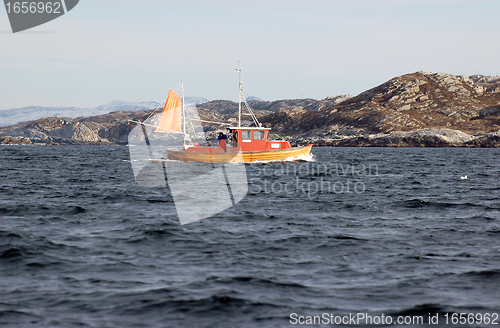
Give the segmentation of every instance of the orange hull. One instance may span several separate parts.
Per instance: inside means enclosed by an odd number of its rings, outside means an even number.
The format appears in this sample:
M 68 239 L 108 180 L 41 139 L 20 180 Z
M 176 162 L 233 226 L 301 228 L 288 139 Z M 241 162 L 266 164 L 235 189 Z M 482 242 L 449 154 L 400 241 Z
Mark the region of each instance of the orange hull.
M 236 153 L 211 153 L 191 152 L 172 150 L 167 150 L 167 155 L 169 160 L 178 160 L 184 162 L 220 162 L 224 163 L 231 162 L 245 162 L 268 161 L 283 161 L 290 158 L 295 158 L 309 155 L 312 147 L 312 145 L 302 147 L 298 147 L 280 150 L 260 151 L 248 151 Z

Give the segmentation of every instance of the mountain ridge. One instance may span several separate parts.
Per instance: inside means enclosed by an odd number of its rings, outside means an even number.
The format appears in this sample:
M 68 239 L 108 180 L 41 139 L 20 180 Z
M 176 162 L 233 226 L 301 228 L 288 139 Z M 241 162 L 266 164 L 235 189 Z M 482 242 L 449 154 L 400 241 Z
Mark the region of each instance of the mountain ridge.
M 132 111 L 156 108 L 160 103 L 153 101 L 132 102 L 119 100 L 115 100 L 93 108 L 85 108 L 62 106 L 32 106 L 2 110 L 0 110 L 0 126 L 6 126 L 16 124 L 22 122 L 35 120 L 48 117 L 66 117 L 75 118 L 85 116 L 92 116 L 105 114 L 110 112 L 127 110 Z M 200 104 L 209 100 L 199 97 L 186 97 L 186 103 L 191 103 Z
M 500 77 L 490 77 L 479 75 L 468 77 L 442 73 L 430 73 L 421 71 L 396 77 L 378 86 L 363 92 L 338 104 L 326 105 L 319 111 L 278 111 L 269 115 L 261 121 L 278 133 L 286 135 L 294 134 L 297 138 L 313 137 L 321 139 L 336 139 L 342 136 L 387 134 L 392 132 L 444 128 L 461 131 L 470 134 L 494 132 L 500 128 Z
M 482 75 L 460 76 L 443 73 L 432 73 L 420 71 L 395 77 L 354 97 L 347 95 L 328 97 L 322 100 L 308 99 L 290 99 L 271 101 L 254 100 L 249 102 L 260 122 L 266 127 L 272 128 L 271 138 L 285 139 L 296 145 L 311 143 L 315 145 L 332 146 L 378 146 L 459 147 L 500 147 L 500 77 Z M 81 144 L 127 144 L 126 136 L 132 127 L 127 125 L 127 119 L 142 120 L 151 110 L 136 111 L 121 111 L 97 116 L 74 119 L 49 118 L 8 127 L 0 128 L 0 143 Z M 216 100 L 197 105 L 202 120 L 236 123 L 238 104 L 227 100 Z M 208 136 L 213 137 L 216 131 L 223 129 L 223 125 L 209 123 L 205 127 Z M 250 124 L 249 117 L 245 116 L 243 126 Z

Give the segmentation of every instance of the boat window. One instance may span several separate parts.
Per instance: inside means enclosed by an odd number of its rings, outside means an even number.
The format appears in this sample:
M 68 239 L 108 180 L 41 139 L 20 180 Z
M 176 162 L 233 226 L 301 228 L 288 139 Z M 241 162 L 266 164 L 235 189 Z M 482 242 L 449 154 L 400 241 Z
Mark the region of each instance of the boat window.
M 264 131 L 260 131 L 256 130 L 255 132 L 254 130 L 254 140 L 264 140 L 265 131 L 264 133 Z
M 249 130 L 242 130 L 241 132 L 242 136 L 242 140 L 251 140 L 251 131 Z

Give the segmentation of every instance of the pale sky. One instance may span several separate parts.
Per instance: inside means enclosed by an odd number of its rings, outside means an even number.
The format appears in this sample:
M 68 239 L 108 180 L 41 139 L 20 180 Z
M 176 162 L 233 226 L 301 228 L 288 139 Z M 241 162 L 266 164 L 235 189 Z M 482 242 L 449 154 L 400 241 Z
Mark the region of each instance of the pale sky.
M 380 84 L 396 76 L 421 70 L 457 74 L 500 75 L 500 1 L 420 0 L 353 0 L 345 1 L 291 0 L 213 1 L 189 0 L 177 1 L 143 0 L 82 0 L 75 8 L 60 18 L 24 32 L 12 34 L 5 8 L 0 8 L 0 110 L 38 105 L 56 106 L 95 107 L 114 100 L 139 101 L 162 101 L 170 88 L 175 88 L 183 79 L 186 96 L 236 100 L 238 76 L 235 71 L 206 54 L 204 50 L 236 67 L 240 64 L 243 70 L 244 93 L 267 100 L 290 99 L 306 97 L 318 99 L 341 94 L 356 94 Z

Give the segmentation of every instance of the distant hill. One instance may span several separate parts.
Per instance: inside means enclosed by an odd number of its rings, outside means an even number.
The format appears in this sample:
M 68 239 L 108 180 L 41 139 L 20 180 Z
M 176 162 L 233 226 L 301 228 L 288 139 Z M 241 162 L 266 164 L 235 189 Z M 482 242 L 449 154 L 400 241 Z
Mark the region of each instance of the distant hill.
M 326 105 L 318 111 L 295 110 L 291 111 L 281 110 L 273 113 L 262 119 L 263 123 L 277 133 L 316 140 L 316 142 L 331 145 L 339 144 L 338 140 L 353 137 L 432 129 L 447 129 L 473 135 L 497 132 L 500 128 L 500 77 L 479 75 L 463 76 L 441 73 L 417 72 L 396 77 L 378 86 L 337 104 Z M 366 139 L 362 145 L 375 144 Z M 356 141 L 349 144 L 355 145 Z
M 75 118 L 85 116 L 91 116 L 100 115 L 116 111 L 135 111 L 155 108 L 161 104 L 153 101 L 141 102 L 113 101 L 103 105 L 93 108 L 61 107 L 52 107 L 32 106 L 28 107 L 4 110 L 0 110 L 0 126 L 6 126 L 16 124 L 20 122 L 37 120 L 37 119 L 49 117 L 62 117 Z M 199 97 L 186 97 L 186 103 L 191 103 L 200 104 L 208 101 L 207 99 Z
M 286 111 L 296 109 L 315 110 L 319 110 L 324 107 L 338 104 L 353 97 L 349 95 L 343 95 L 341 96 L 329 97 L 322 100 L 318 100 L 309 98 L 297 99 L 290 99 L 270 101 L 256 100 L 252 100 L 248 101 L 251 108 L 261 116 L 270 114 L 270 113 L 282 110 Z M 238 110 L 238 103 L 227 100 L 215 100 L 198 105 L 198 108 L 213 110 L 223 114 L 235 114 Z
M 258 97 L 252 96 L 250 96 L 246 98 L 246 100 L 247 102 L 252 101 L 264 101 L 264 100 Z
M 308 144 L 327 146 L 391 146 L 434 147 L 500 147 L 500 77 L 479 75 L 463 76 L 441 73 L 417 72 L 396 77 L 356 96 L 342 95 L 319 100 L 311 99 L 300 99 L 269 101 L 253 100 L 249 102 L 259 120 L 264 126 L 272 128 L 271 138 L 290 140 L 293 145 Z M 46 118 L 0 128 L 0 144 L 36 143 L 41 144 L 126 144 L 128 134 L 134 125 L 127 125 L 127 119 L 141 121 L 150 114 L 152 110 L 125 110 L 91 117 L 67 118 Z M 216 100 L 196 105 L 203 121 L 237 123 L 237 103 L 225 100 Z M 209 137 L 214 138 L 217 131 L 224 131 L 224 125 L 208 123 L 203 126 Z M 133 103 L 130 108 L 139 108 L 139 104 L 149 107 L 155 107 L 157 103 Z M 105 110 L 109 111 L 127 105 L 111 103 Z M 242 126 L 251 124 L 249 116 L 243 116 Z M 76 113 L 78 109 L 68 111 Z
M 185 97 L 185 100 L 186 104 L 194 104 L 198 105 L 209 101 L 208 99 L 200 97 Z
M 152 113 L 151 109 L 145 110 L 132 110 L 114 111 L 105 114 L 87 117 L 81 116 L 77 118 L 71 118 L 67 116 L 55 117 L 48 117 L 36 120 L 24 122 L 5 127 L 0 127 L 0 143 L 9 144 L 23 143 L 28 144 L 88 144 L 101 145 L 126 144 L 128 134 L 135 124 L 128 125 L 128 120 L 142 121 Z M 328 99 L 320 101 L 312 99 L 297 99 L 295 100 L 280 100 L 272 102 L 262 101 L 251 101 L 250 103 L 257 117 L 261 119 L 276 111 L 283 110 L 295 110 L 299 109 L 310 110 L 317 110 L 322 107 L 336 102 Z M 216 100 L 197 105 L 198 112 L 203 120 L 213 122 L 237 122 L 238 103 L 225 100 Z M 205 125 L 205 131 L 210 138 L 215 138 L 216 129 L 223 130 L 226 126 L 211 123 Z M 243 116 L 242 125 L 247 126 L 252 123 L 250 116 Z

